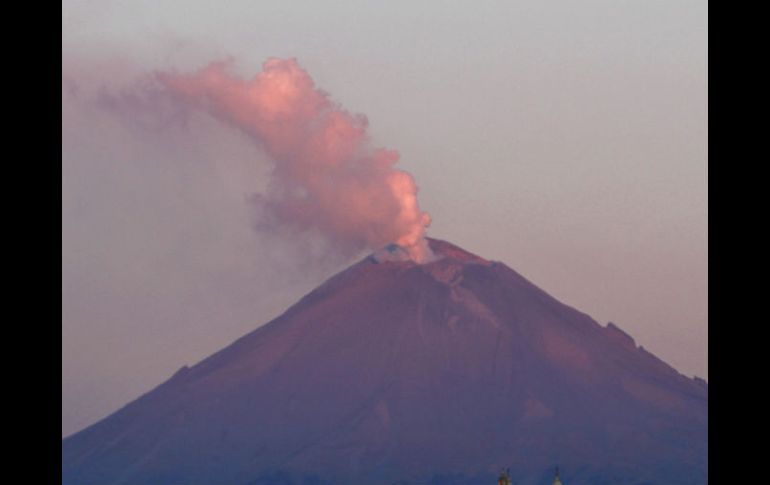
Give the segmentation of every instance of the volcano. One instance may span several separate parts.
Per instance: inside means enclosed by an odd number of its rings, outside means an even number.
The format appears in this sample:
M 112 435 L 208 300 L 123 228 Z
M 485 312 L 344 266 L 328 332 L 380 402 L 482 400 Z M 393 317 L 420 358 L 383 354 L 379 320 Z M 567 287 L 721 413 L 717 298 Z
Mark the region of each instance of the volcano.
M 192 367 L 183 367 L 166 382 L 101 421 L 62 441 L 62 484 L 81 485 L 454 484 L 493 484 L 501 468 L 509 468 L 515 484 L 549 484 L 557 464 L 564 484 L 707 484 L 707 383 L 683 375 L 638 345 L 615 324 L 601 325 L 588 316 L 556 300 L 504 264 L 483 259 L 449 243 L 434 239 L 428 241 L 438 260 L 422 265 L 400 258 L 367 257 L 324 282 L 281 315 Z

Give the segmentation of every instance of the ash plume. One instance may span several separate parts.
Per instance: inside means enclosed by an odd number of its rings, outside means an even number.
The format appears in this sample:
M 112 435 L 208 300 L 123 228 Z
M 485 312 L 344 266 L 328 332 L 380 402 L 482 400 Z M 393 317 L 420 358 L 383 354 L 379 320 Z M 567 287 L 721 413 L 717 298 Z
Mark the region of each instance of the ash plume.
M 169 72 L 157 73 L 160 82 L 187 103 L 248 134 L 274 162 L 267 190 L 254 198 L 261 211 L 259 226 L 279 231 L 287 229 L 319 234 L 337 247 L 350 252 L 368 248 L 373 250 L 393 242 L 405 249 L 415 262 L 428 262 L 433 256 L 425 238 L 425 229 L 430 223 L 430 216 L 419 208 L 416 183 L 410 174 L 395 167 L 400 155 L 396 151 L 374 147 L 367 133 L 368 122 L 365 116 L 348 112 L 315 85 L 314 81 L 295 59 L 270 58 L 262 64 L 262 70 L 251 79 L 242 79 L 230 70 L 232 61 L 216 62 L 192 74 Z

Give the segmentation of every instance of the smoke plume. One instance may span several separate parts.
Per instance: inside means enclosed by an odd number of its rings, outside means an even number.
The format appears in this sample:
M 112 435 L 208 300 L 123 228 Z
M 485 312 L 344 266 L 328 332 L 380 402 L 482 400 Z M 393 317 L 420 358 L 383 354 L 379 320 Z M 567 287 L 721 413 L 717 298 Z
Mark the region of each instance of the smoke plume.
M 272 58 L 263 63 L 262 70 L 252 80 L 243 80 L 230 71 L 230 61 L 213 63 L 193 74 L 159 73 L 159 80 L 184 100 L 248 134 L 274 161 L 271 180 L 266 191 L 255 198 L 262 212 L 261 225 L 278 227 L 289 226 L 300 231 L 318 232 L 334 244 L 349 250 L 375 249 L 392 242 L 406 249 L 412 259 L 418 262 L 431 261 L 432 254 L 424 236 L 430 221 L 429 214 L 420 210 L 417 199 L 417 187 L 410 173 L 394 168 L 400 156 L 396 151 L 373 147 L 367 132 L 367 119 L 362 115 L 349 113 L 316 86 L 313 80 L 295 59 Z

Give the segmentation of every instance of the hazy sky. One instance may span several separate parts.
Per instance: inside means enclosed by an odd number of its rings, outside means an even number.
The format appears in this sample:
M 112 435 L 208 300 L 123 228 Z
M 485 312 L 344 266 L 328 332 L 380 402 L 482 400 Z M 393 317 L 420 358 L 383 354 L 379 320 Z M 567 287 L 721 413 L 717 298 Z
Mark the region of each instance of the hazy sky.
M 320 86 L 347 109 L 367 115 L 375 144 L 400 151 L 400 167 L 412 173 L 420 188 L 420 204 L 434 219 L 428 235 L 451 241 L 486 258 L 503 261 L 555 297 L 605 323 L 611 320 L 630 333 L 639 343 L 687 375 L 707 376 L 707 7 L 706 1 L 408 1 L 374 2 L 352 1 L 63 1 L 62 166 L 62 432 L 65 436 L 103 417 L 166 379 L 181 366 L 193 364 L 274 316 L 342 267 L 325 261 L 311 265 L 277 239 L 255 232 L 247 196 L 264 188 L 269 161 L 245 136 L 204 115 L 180 117 L 172 107 L 118 97 L 152 70 L 191 70 L 231 55 L 243 76 L 253 76 L 267 57 L 296 57 Z

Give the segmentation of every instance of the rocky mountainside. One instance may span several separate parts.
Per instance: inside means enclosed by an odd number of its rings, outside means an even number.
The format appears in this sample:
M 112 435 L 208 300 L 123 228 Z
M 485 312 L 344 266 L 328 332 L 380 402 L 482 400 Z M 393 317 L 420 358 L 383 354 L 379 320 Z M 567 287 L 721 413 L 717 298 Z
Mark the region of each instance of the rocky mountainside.
M 390 484 L 394 483 L 493 484 L 501 467 L 510 467 L 514 484 L 549 484 L 554 466 L 559 465 L 564 484 L 653 484 L 668 485 L 705 484 L 707 468 L 707 386 L 703 380 L 687 378 L 638 345 L 616 325 L 602 326 L 586 315 L 557 301 L 504 264 L 485 260 L 446 242 L 430 239 L 431 247 L 441 259 L 423 266 L 378 252 L 332 277 L 278 317 L 190 368 L 184 367 L 163 384 L 103 420 L 61 442 L 64 485 L 125 485 Z

